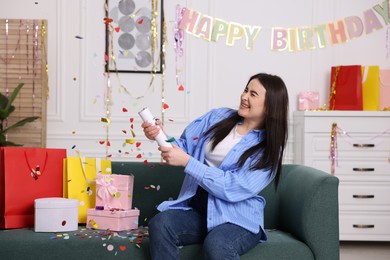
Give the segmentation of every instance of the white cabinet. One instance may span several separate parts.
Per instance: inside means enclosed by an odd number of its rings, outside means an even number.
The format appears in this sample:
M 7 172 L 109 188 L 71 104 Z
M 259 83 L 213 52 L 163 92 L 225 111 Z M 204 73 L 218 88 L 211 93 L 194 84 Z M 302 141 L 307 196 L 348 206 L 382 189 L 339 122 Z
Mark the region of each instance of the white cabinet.
M 340 180 L 339 191 L 339 208 L 340 240 L 390 241 L 390 111 L 295 111 L 294 116 L 294 163 L 307 165 L 335 175 Z M 337 126 L 334 140 L 335 148 L 331 148 L 332 140 L 331 136 L 333 124 Z M 332 161 L 331 151 L 335 152 L 334 161 Z

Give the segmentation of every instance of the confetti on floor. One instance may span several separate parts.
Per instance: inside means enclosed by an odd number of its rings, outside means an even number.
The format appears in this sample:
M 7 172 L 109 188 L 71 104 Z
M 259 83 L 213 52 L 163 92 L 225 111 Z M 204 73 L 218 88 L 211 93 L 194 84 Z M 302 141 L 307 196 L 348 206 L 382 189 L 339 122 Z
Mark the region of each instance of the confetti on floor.
M 80 226 L 78 230 L 73 233 L 55 233 L 50 235 L 50 240 L 56 240 L 60 239 L 65 240 L 78 239 L 76 238 L 85 239 L 87 238 L 92 239 L 97 239 L 97 241 L 101 241 L 103 247 L 107 248 L 107 251 L 116 255 L 127 250 L 127 246 L 124 243 L 127 239 L 131 244 L 138 248 L 141 248 L 141 245 L 144 238 L 149 236 L 148 227 L 140 227 L 136 229 L 122 231 L 116 232 L 109 230 L 100 230 L 88 229 L 84 227 Z M 120 241 L 123 240 L 123 243 Z

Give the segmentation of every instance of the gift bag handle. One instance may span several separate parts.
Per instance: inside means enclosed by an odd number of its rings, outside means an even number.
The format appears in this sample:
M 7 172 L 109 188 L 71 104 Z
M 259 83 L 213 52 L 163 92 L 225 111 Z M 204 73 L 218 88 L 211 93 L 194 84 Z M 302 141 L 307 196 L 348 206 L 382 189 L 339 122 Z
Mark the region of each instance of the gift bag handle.
M 331 85 L 331 88 L 329 98 L 329 110 L 334 110 L 335 106 L 336 89 L 336 85 L 338 77 L 341 67 L 342 66 L 336 66 L 335 70 L 334 79 Z
M 79 156 L 80 161 L 82 168 L 82 170 L 84 177 L 88 184 L 95 184 L 96 182 L 96 178 L 92 179 L 89 179 L 86 173 L 85 167 L 84 165 L 86 164 L 85 157 L 83 157 Z
M 28 167 L 31 172 L 32 177 L 36 180 L 44 173 L 46 168 L 48 155 L 47 150 L 45 153 L 45 158 L 42 170 L 39 164 L 35 166 L 35 168 L 31 166 L 31 165 L 28 159 L 27 152 L 28 151 L 24 151 L 24 154 L 26 162 Z

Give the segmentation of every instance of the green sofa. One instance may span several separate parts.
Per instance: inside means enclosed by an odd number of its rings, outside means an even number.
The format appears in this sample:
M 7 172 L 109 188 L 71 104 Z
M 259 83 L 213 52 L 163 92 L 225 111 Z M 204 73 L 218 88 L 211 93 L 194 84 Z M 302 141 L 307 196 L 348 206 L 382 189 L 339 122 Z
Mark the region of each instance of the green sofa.
M 267 243 L 261 243 L 240 259 L 262 259 L 283 260 L 300 259 L 334 260 L 339 259 L 338 197 L 338 178 L 310 167 L 299 165 L 283 165 L 280 185 L 276 191 L 272 183 L 261 193 L 267 200 L 265 211 L 265 226 L 268 238 Z M 112 169 L 114 174 L 134 174 L 134 184 L 133 205 L 140 210 L 139 225 L 145 227 L 133 232 L 116 232 L 89 230 L 81 225 L 78 231 L 62 233 L 35 233 L 32 228 L 5 230 L 0 230 L 0 259 L 7 259 L 112 259 L 150 259 L 147 232 L 147 224 L 149 219 L 157 213 L 156 206 L 164 200 L 174 198 L 178 195 L 184 176 L 182 168 L 169 166 L 165 164 L 153 163 L 145 164 L 141 162 L 112 162 Z M 200 244 L 181 247 L 181 259 L 189 260 L 202 259 L 202 249 Z

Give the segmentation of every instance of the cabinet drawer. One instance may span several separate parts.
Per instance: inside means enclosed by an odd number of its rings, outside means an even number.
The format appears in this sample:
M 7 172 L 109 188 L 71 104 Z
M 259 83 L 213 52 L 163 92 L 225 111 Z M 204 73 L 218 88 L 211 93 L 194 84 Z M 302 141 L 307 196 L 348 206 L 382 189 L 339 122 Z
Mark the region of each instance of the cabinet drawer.
M 368 210 L 386 210 L 390 211 L 390 183 L 367 183 L 345 182 L 341 182 L 339 186 L 339 198 L 340 210 L 352 209 L 359 210 L 357 209 Z M 390 219 L 389 224 L 390 226 Z
M 347 161 L 338 159 L 335 164 L 335 175 L 339 177 L 340 179 L 344 179 L 344 177 L 348 177 L 353 180 L 364 180 L 369 181 L 372 177 L 372 180 L 377 177 L 390 178 L 390 165 L 388 161 L 382 160 L 358 160 L 356 159 Z
M 390 134 L 378 136 L 368 135 L 338 135 L 336 140 L 337 144 L 337 148 L 335 149 L 339 158 L 357 157 L 370 158 L 378 158 L 380 157 L 388 159 L 390 151 Z M 306 155 L 319 156 L 329 156 L 330 152 L 331 141 L 330 132 L 327 134 L 306 134 L 307 139 L 305 141 L 305 151 Z
M 341 182 L 342 181 L 359 181 L 363 182 L 367 181 L 370 182 L 385 181 L 390 182 L 390 163 L 384 160 L 369 160 L 365 161 L 356 159 L 347 161 L 341 160 L 339 158 L 335 164 L 335 176 L 339 178 Z M 302 163 L 309 166 L 319 169 L 328 173 L 330 173 L 331 169 L 331 161 L 327 158 L 310 158 L 310 160 L 306 159 Z
M 374 212 L 352 211 L 344 212 L 340 211 L 340 240 L 361 240 L 362 237 L 365 240 L 388 240 L 390 237 L 390 212 Z

